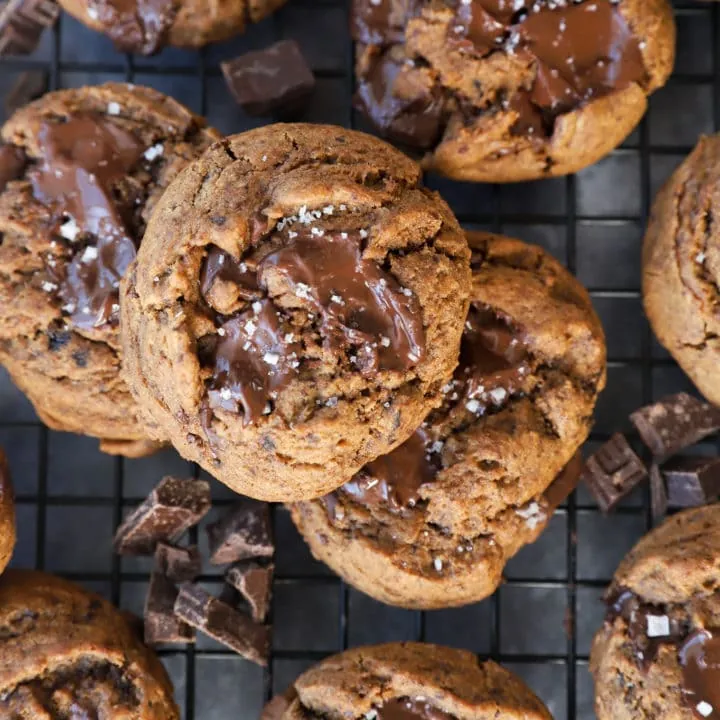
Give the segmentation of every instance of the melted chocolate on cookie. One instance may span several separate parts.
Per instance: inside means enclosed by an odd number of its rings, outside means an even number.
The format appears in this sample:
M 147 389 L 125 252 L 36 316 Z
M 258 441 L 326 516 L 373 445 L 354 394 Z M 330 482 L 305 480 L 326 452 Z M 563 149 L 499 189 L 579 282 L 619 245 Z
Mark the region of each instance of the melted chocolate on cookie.
M 178 0 L 91 0 L 87 12 L 104 25 L 105 30 L 118 49 L 123 51 L 150 54 L 157 52 L 164 43 L 168 31 L 174 22 L 179 6 Z
M 221 283 L 229 283 L 242 302 L 266 295 L 268 278 L 292 296 L 291 306 L 311 309 L 309 317 L 321 335 L 324 348 L 336 357 L 347 357 L 363 375 L 370 376 L 379 371 L 407 371 L 419 362 L 425 355 L 425 338 L 419 302 L 412 292 L 400 286 L 396 279 L 375 262 L 363 258 L 364 231 L 332 232 L 313 227 L 279 232 L 270 238 L 271 249 L 263 257 L 254 257 L 252 250 L 239 262 L 217 248 L 211 248 L 201 271 L 201 293 L 209 308 L 214 308 L 219 337 L 204 349 L 203 362 L 212 369 L 208 384 L 210 407 L 242 412 L 245 423 L 252 423 L 272 409 L 272 399 L 298 372 L 302 347 L 292 329 L 270 300 L 253 301 L 252 308 L 230 317 L 219 313 L 213 297 Z
M 133 134 L 101 115 L 88 113 L 75 115 L 64 122 L 46 122 L 40 127 L 37 137 L 41 161 L 27 173 L 36 199 L 58 212 L 59 233 L 69 240 L 73 251 L 71 260 L 61 268 L 59 263 L 51 263 L 48 270 L 59 286 L 57 292 L 73 324 L 78 327 L 93 328 L 117 318 L 119 282 L 136 253 L 135 244 L 127 229 L 114 195 L 114 185 L 129 173 L 142 157 L 146 149 Z M 83 247 L 79 241 L 83 235 L 93 236 L 93 242 Z
M 555 118 L 597 98 L 646 79 L 646 71 L 640 45 L 618 7 L 612 0 L 586 0 L 582 2 L 546 2 L 539 0 L 445 0 L 455 11 L 455 17 L 448 29 L 449 46 L 483 57 L 499 51 L 516 56 L 535 66 L 536 74 L 531 88 L 520 90 L 503 100 L 503 107 L 519 113 L 511 132 L 517 135 L 551 135 Z M 376 125 L 403 142 L 423 148 L 432 146 L 441 130 L 444 99 L 439 80 L 408 96 L 404 78 L 418 62 L 387 46 L 403 42 L 397 26 L 402 19 L 406 24 L 412 13 L 419 11 L 423 3 L 417 0 L 411 10 L 397 0 L 354 0 L 354 36 L 357 41 L 378 46 L 366 70 L 359 79 L 358 102 Z M 467 108 L 472 114 L 487 108 Z
M 452 720 L 453 716 L 435 707 L 424 698 L 419 697 L 415 698 L 404 697 L 387 701 L 377 709 L 377 716 L 378 720 Z
M 641 601 L 630 589 L 618 588 L 607 599 L 607 622 L 612 622 L 620 616 L 626 621 L 635 659 L 639 667 L 647 671 L 662 645 L 675 646 L 683 677 L 682 692 L 686 702 L 698 718 L 720 718 L 720 634 L 706 629 L 691 629 L 686 611 L 679 607 L 670 606 L 665 608 Z

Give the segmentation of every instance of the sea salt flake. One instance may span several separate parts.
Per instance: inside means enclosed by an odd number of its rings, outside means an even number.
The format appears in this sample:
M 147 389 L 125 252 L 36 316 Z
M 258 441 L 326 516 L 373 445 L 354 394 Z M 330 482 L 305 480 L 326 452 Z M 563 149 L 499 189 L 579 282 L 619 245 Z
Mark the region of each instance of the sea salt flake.
M 222 337 L 226 335 L 226 332 L 224 328 L 218 328 L 217 333 L 218 335 Z
M 223 400 L 229 400 L 232 398 L 232 394 L 229 388 L 222 388 L 220 391 L 220 395 Z
M 443 568 L 443 562 L 441 558 L 437 557 L 436 556 L 433 560 L 433 565 L 435 569 L 437 572 L 441 572 Z
M 706 257 L 704 252 L 699 252 L 695 257 L 695 261 L 700 264 L 704 262 Z
M 159 143 L 152 146 L 146 150 L 143 156 L 147 161 L 151 162 L 158 158 L 162 156 L 164 152 L 164 148 L 163 144 Z
M 713 706 L 705 701 L 702 701 L 696 705 L 696 709 L 699 714 L 703 717 L 709 717 L 713 714 L 714 710 Z
M 647 617 L 647 634 L 648 638 L 662 637 L 666 637 L 670 635 L 670 624 L 668 616 L 664 615 L 659 616 L 649 615 Z
M 359 234 L 360 238 L 362 239 L 366 239 L 368 236 L 368 231 L 364 229 L 360 229 Z
M 481 404 L 476 399 L 471 399 L 464 405 L 469 412 L 477 414 L 481 409 Z
M 60 226 L 59 231 L 61 236 L 65 239 L 71 242 L 75 240 L 77 236 L 80 232 L 80 229 L 76 222 L 74 218 L 70 217 L 67 221 Z
M 258 301 L 256 301 L 252 303 L 252 309 L 255 314 L 259 314 L 260 313 L 262 309 L 262 304 Z
M 113 101 L 113 102 L 108 103 L 107 112 L 109 115 L 116 116 L 120 114 L 121 110 L 119 103 Z
M 298 297 L 305 299 L 310 299 L 310 290 L 311 290 L 310 286 L 304 283 L 300 282 L 296 284 L 295 293 Z
M 543 510 L 537 502 L 533 501 L 523 508 L 516 509 L 516 514 L 525 519 L 527 525 L 530 530 L 534 530 L 537 526 L 545 520 L 546 516 Z
M 503 388 L 495 388 L 488 393 L 492 399 L 497 405 L 501 403 L 507 398 L 508 392 Z
M 408 288 L 402 288 L 402 293 L 407 297 L 413 296 L 412 295 L 412 291 Z
M 276 353 L 269 352 L 264 354 L 263 359 L 266 363 L 274 366 L 277 365 L 280 359 L 280 355 Z
M 380 340 L 380 344 L 384 347 L 389 347 L 391 343 L 389 338 L 385 336 L 381 336 Z
M 97 248 L 92 246 L 85 247 L 85 249 L 81 257 L 81 262 L 88 263 L 98 258 L 98 252 Z
M 47 292 L 51 292 L 57 289 L 58 285 L 54 283 L 47 281 L 43 281 L 41 285 L 43 291 Z

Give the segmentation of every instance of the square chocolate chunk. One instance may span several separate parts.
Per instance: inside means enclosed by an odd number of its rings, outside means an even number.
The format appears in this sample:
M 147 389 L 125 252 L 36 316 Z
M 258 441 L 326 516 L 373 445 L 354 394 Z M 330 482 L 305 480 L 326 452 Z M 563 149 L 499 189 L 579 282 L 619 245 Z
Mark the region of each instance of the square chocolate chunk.
M 226 582 L 237 590 L 247 602 L 250 608 L 253 619 L 257 622 L 264 622 L 268 613 L 270 602 L 274 565 L 263 565 L 252 561 L 238 563 L 229 568 L 226 574 Z
M 248 114 L 256 116 L 265 115 L 278 111 L 294 112 L 302 108 L 314 89 L 315 79 L 305 60 L 297 43 L 286 39 L 260 51 L 250 52 L 221 64 L 227 85 L 238 103 Z
M 60 13 L 58 4 L 52 0 L 8 0 L 0 4 L 0 55 L 12 55 L 31 54 L 37 47 L 43 31 L 55 23 Z
M 647 471 L 643 463 L 629 445 L 625 437 L 621 434 L 617 433 L 591 456 L 587 459 L 582 478 L 595 498 L 601 510 L 608 513 L 623 497 L 629 494 L 640 481 L 647 476 Z
M 171 543 L 176 542 L 189 528 L 198 523 L 211 507 L 210 490 L 208 481 L 165 477 L 142 504 L 124 520 L 116 532 L 114 542 L 115 551 L 119 554 L 151 555 L 159 541 L 163 541 Z
M 262 666 L 267 666 L 269 647 L 269 628 L 254 622 L 249 617 L 216 598 L 197 585 L 188 584 L 181 586 L 175 605 L 175 614 L 188 624 L 204 632 L 210 637 L 232 649 L 245 658 Z
M 678 457 L 666 464 L 663 468 L 663 473 L 667 485 L 669 506 L 674 507 L 691 507 L 703 505 L 717 498 L 720 493 L 720 457 Z
M 144 617 L 145 625 L 145 642 L 150 645 L 162 643 L 178 643 L 195 642 L 195 631 L 175 615 L 174 608 L 178 593 L 176 586 L 167 578 L 157 570 L 152 573 L 146 601 Z
M 216 521 L 206 526 L 211 563 L 217 565 L 228 564 L 247 559 L 270 557 L 275 553 L 271 535 L 269 508 L 268 504 L 248 499 L 244 499 L 229 509 Z
M 685 393 L 680 393 L 662 399 L 656 403 L 642 408 L 631 414 L 630 418 L 644 442 L 651 451 L 656 461 L 661 462 L 696 443 L 705 437 L 720 431 L 720 409 Z
M 193 581 L 201 572 L 202 561 L 197 546 L 185 547 L 178 547 L 159 541 L 155 553 L 155 568 L 173 582 L 178 584 Z

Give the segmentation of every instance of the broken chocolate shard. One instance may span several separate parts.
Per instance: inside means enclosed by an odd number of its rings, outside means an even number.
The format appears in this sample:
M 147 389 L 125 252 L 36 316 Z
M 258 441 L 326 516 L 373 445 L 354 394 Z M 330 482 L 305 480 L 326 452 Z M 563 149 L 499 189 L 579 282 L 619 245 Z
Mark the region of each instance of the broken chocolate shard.
M 229 509 L 216 521 L 207 526 L 208 543 L 210 554 L 210 562 L 215 565 L 230 564 L 241 560 L 268 557 L 273 556 L 274 548 L 271 536 L 269 506 L 265 503 L 244 499 Z
M 248 114 L 256 116 L 267 115 L 273 112 L 284 114 L 298 112 L 309 98 L 315 86 L 315 78 L 308 66 L 297 43 L 293 41 L 285 40 L 259 51 L 251 52 L 220 64 L 227 84 L 237 102 Z
M 252 617 L 256 622 L 265 622 L 270 604 L 273 572 L 274 568 L 273 564 L 265 565 L 251 561 L 238 563 L 229 568 L 226 574 L 226 582 L 237 590 L 247 602 L 250 608 Z
M 629 494 L 640 481 L 647 476 L 647 470 L 641 460 L 632 449 L 623 435 L 618 433 L 614 435 L 591 456 L 587 460 L 582 475 L 582 479 L 595 498 L 601 510 L 607 512 L 616 506 L 621 499 Z
M 160 572 L 156 570 L 152 573 L 146 600 L 144 616 L 144 631 L 145 643 L 151 645 L 162 643 L 178 643 L 195 642 L 195 633 L 193 629 L 174 614 L 174 607 L 178 592 L 176 586 Z
M 158 542 L 175 542 L 183 535 L 185 531 L 197 523 L 209 510 L 211 506 L 209 483 L 205 481 L 170 477 L 165 477 L 142 504 L 125 519 L 116 532 L 114 542 L 115 551 L 119 554 L 140 555 L 149 555 L 153 553 Z
M 666 464 L 662 470 L 667 486 L 669 506 L 676 508 L 694 507 L 706 504 L 717 498 L 720 493 L 720 457 L 678 457 Z
M 643 407 L 631 414 L 630 419 L 657 462 L 661 462 L 696 443 L 706 437 L 720 430 L 720 409 L 685 393 L 680 393 L 663 398 L 654 404 Z
M 564 502 L 565 502 L 577 486 L 583 471 L 583 459 L 581 451 L 577 451 L 571 459 L 555 478 L 545 492 L 544 497 L 548 504 L 551 511 L 555 510 Z
M 48 85 L 48 77 L 46 71 L 33 70 L 21 73 L 4 99 L 4 109 L 6 117 L 12 116 L 16 111 L 42 96 L 47 91 Z
M 163 542 L 158 542 L 155 553 L 155 568 L 173 582 L 178 584 L 193 581 L 201 572 L 201 558 L 197 546 L 183 547 L 174 546 Z
M 650 471 L 650 489 L 651 513 L 653 521 L 657 523 L 667 514 L 668 504 L 668 495 L 664 479 L 657 464 L 652 464 Z
M 197 585 L 185 584 L 180 589 L 174 608 L 176 616 L 193 627 L 205 633 L 213 639 L 229 647 L 243 657 L 262 666 L 267 666 L 269 647 L 269 628 L 255 622 L 251 618 L 218 599 Z
M 60 13 L 58 4 L 52 0 L 8 0 L 0 5 L 0 56 L 7 55 L 26 55 L 31 53 L 37 48 L 43 31 L 55 23 Z

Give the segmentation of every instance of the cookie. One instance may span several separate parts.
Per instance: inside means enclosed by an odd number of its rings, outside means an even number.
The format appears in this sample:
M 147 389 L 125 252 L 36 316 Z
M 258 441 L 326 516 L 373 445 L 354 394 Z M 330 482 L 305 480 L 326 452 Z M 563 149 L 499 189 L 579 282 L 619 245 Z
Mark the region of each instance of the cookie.
M 642 272 L 642 287 L 645 310 L 655 334 L 662 345 L 667 349 L 705 397 L 714 404 L 720 405 L 720 321 L 716 313 L 720 272 L 720 233 L 714 220 L 715 209 L 720 201 L 720 135 L 702 137 L 693 151 L 670 177 L 655 199 L 643 245 Z
M 0 717 L 21 720 L 61 720 L 67 718 L 119 718 L 126 720 L 176 720 L 180 717 L 169 678 L 157 657 L 143 645 L 123 614 L 100 597 L 57 577 L 38 572 L 23 570 L 8 570 L 0 579 L 0 688 Z
M 303 673 L 285 695 L 276 697 L 265 708 L 260 720 L 299 720 L 303 718 L 336 717 L 362 717 L 380 720 L 411 720 L 415 718 L 429 720 L 496 720 L 553 720 L 543 704 L 519 678 L 492 661 L 480 662 L 472 652 L 428 644 L 407 642 L 361 647 L 330 657 Z
M 162 437 L 168 437 L 183 456 L 198 463 L 237 492 L 270 502 L 318 497 L 350 479 L 365 463 L 406 441 L 428 412 L 441 402 L 441 389 L 455 367 L 470 286 L 469 249 L 458 223 L 440 196 L 421 187 L 418 165 L 376 138 L 332 126 L 277 124 L 235 136 L 218 144 L 177 178 L 157 205 L 138 256 L 121 287 L 126 380 Z
M 100 437 L 105 451 L 137 457 L 154 449 L 137 415 L 136 405 L 120 377 L 118 284 L 141 241 L 149 215 L 166 186 L 190 160 L 219 137 L 183 106 L 151 89 L 123 84 L 110 84 L 51 93 L 14 114 L 2 129 L 0 151 L 0 348 L 0 359 L 20 389 L 26 393 L 42 420 L 52 428 Z
M 716 720 L 720 715 L 720 505 L 716 504 L 682 512 L 673 516 L 642 539 L 621 563 L 606 594 L 607 610 L 606 622 L 594 639 L 589 667 L 595 679 L 596 712 L 599 720 L 691 720 L 695 718 Z
M 284 4 L 286 0 L 217 0 L 209 3 L 202 0 L 156 0 L 149 2 L 142 0 L 58 0 L 63 9 L 87 26 L 108 36 L 120 51 L 150 55 L 167 46 L 198 48 L 208 44 L 221 42 L 244 32 L 248 24 L 259 22 Z
M 6 568 L 12 556 L 16 540 L 16 524 L 14 500 L 14 493 L 7 460 L 4 452 L 0 449 L 0 574 Z
M 627 137 L 645 113 L 648 95 L 666 83 L 674 62 L 675 26 L 668 0 L 461 0 L 352 0 L 352 33 L 357 44 L 356 67 L 358 90 L 355 103 L 387 137 L 424 153 L 424 167 L 459 180 L 489 182 L 529 180 L 572 173 L 599 160 Z
M 589 433 L 594 404 L 605 382 L 605 348 L 603 332 L 585 289 L 555 260 L 538 247 L 496 235 L 468 233 L 473 256 L 471 302 L 461 346 L 460 361 L 452 380 L 443 387 L 444 401 L 408 441 L 388 455 L 372 462 L 341 488 L 323 499 L 291 505 L 292 518 L 314 554 L 352 585 L 382 602 L 409 608 L 440 608 L 469 604 L 490 595 L 499 584 L 504 565 L 522 546 L 535 540 L 579 478 L 581 461 L 573 456 Z

